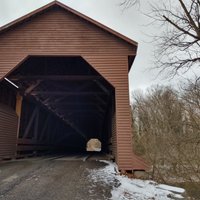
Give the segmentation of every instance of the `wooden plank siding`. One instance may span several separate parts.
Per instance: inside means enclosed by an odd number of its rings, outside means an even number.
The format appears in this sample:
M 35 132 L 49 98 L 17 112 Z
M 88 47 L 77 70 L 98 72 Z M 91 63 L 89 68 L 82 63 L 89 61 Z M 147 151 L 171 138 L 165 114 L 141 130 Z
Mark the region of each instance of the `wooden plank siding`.
M 6 158 L 11 158 L 15 156 L 16 150 L 16 143 L 17 137 L 16 139 L 17 131 L 17 124 L 18 120 L 15 111 L 8 106 L 4 104 L 0 104 L 0 160 Z
M 135 56 L 137 48 L 129 43 L 100 28 L 94 24 L 56 5 L 49 8 L 43 12 L 16 26 L 0 33 L 0 79 L 7 75 L 12 71 L 24 60 L 29 56 L 34 55 L 40 56 L 44 55 L 53 56 L 81 56 L 103 76 L 108 81 L 112 84 L 115 89 L 116 107 L 116 134 L 113 135 L 113 147 L 116 149 L 113 149 L 119 168 L 125 170 L 133 170 L 132 159 L 132 142 L 131 125 L 129 101 L 128 80 L 128 55 Z

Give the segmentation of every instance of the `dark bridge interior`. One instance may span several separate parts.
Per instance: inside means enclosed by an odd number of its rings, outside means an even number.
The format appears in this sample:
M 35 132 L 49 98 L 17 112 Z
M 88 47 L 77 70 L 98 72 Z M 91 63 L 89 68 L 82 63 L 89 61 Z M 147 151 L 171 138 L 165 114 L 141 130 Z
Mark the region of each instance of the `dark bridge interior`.
M 86 149 L 86 143 L 91 138 L 98 138 L 102 143 L 102 151 L 108 152 L 111 144 L 112 130 L 112 119 L 115 113 L 115 91 L 112 85 L 107 81 L 91 66 L 81 57 L 40 57 L 34 56 L 29 58 L 25 61 L 6 78 L 20 88 L 16 89 L 23 98 L 19 133 L 18 138 L 18 152 L 24 152 L 50 150 L 54 151 L 61 150 L 76 152 L 84 152 Z

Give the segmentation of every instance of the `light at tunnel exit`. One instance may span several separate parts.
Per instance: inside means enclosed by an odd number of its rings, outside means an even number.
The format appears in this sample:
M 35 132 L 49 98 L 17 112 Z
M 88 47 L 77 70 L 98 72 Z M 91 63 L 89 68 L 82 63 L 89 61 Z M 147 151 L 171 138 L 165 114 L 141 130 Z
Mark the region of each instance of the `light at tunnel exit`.
M 90 139 L 87 143 L 86 151 L 87 150 L 89 152 L 100 152 L 101 150 L 101 142 L 97 139 L 94 138 Z

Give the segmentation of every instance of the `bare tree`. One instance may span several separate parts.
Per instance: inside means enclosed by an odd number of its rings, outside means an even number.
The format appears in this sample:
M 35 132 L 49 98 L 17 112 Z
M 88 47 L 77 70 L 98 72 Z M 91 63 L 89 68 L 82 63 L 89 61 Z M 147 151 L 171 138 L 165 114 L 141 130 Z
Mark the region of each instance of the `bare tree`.
M 156 22 L 160 22 L 164 27 L 163 32 L 159 36 L 155 36 L 155 41 L 157 41 L 158 47 L 156 52 L 157 64 L 156 66 L 163 72 L 163 70 L 167 70 L 168 74 L 166 75 L 174 76 L 175 74 L 188 72 L 187 71 L 192 68 L 199 67 L 200 59 L 200 0 L 179 0 L 175 1 L 169 0 L 163 3 L 159 3 L 159 5 L 152 5 L 153 14 L 151 16 Z
M 167 77 L 169 74 L 172 78 L 175 74 L 187 72 L 191 68 L 199 67 L 200 61 L 200 0 L 175 0 L 177 1 L 169 0 L 162 0 L 157 3 L 151 3 L 152 10 L 151 14 L 147 15 L 154 19 L 155 24 L 159 22 L 163 31 L 155 36 L 153 36 L 156 43 L 157 49 L 155 53 L 156 61 L 156 67 L 160 69 L 160 72 L 167 71 Z M 132 6 L 135 2 L 135 0 L 124 0 L 123 3 L 126 7 Z

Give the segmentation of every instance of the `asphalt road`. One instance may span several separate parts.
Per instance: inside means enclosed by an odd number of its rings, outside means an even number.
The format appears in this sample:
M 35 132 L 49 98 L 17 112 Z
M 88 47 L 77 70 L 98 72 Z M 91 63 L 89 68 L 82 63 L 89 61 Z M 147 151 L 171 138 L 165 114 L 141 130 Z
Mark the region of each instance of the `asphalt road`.
M 109 199 L 111 196 L 111 186 L 106 185 L 102 182 L 98 182 L 94 183 L 88 178 L 89 170 L 92 169 L 97 169 L 105 166 L 105 164 L 94 159 L 88 159 L 84 156 L 63 156 L 59 158 L 57 157 L 48 157 L 32 158 L 6 162 L 0 164 L 0 200 L 100 200 Z

